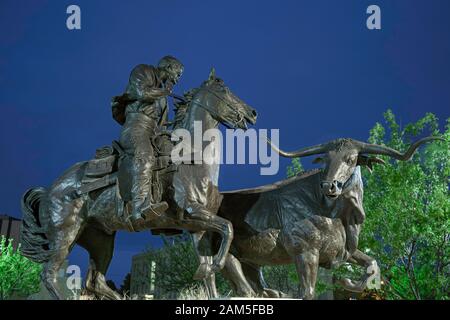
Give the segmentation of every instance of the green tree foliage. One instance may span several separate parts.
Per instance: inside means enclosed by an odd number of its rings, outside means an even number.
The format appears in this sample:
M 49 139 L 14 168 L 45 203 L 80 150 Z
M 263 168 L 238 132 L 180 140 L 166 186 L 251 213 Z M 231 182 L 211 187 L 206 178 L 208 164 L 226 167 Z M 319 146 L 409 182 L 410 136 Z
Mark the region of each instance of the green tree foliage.
M 171 297 L 178 294 L 182 291 L 199 285 L 203 283 L 193 279 L 193 276 L 199 265 L 199 263 L 191 239 L 189 235 L 185 234 L 181 236 L 163 237 L 163 248 L 150 247 L 147 251 L 149 263 L 154 260 L 156 266 L 155 275 L 155 285 L 160 298 Z M 226 282 L 220 274 L 216 274 L 216 283 L 219 293 L 223 295 L 228 293 L 231 290 Z
M 291 295 L 295 293 L 298 287 L 298 276 L 294 264 L 287 265 L 283 265 L 263 266 L 263 276 L 268 288 L 279 290 L 286 294 Z
M 415 123 L 409 124 L 403 128 L 396 122 L 394 114 L 390 110 L 385 113 L 386 127 L 377 123 L 370 132 L 369 142 L 386 145 L 399 150 L 405 150 L 412 141 L 427 135 L 429 129 L 433 135 L 443 136 L 447 141 L 430 143 L 423 147 L 416 154 L 410 162 L 398 161 L 381 156 L 386 162 L 385 166 L 377 165 L 372 174 L 364 169 L 365 193 L 364 205 L 367 216 L 360 238 L 360 248 L 368 250 L 379 263 L 385 284 L 387 298 L 400 299 L 448 299 L 450 295 L 450 203 L 449 193 L 450 153 L 449 145 L 450 139 L 450 121 L 448 121 L 445 132 L 441 133 L 435 116 L 430 113 Z
M 290 164 L 287 168 L 287 177 L 290 178 L 295 176 L 303 172 L 304 170 L 300 160 L 300 158 L 295 158 L 291 160 L 291 166 Z
M 39 275 L 41 271 L 41 265 L 33 262 L 20 254 L 20 247 L 15 251 L 12 245 L 12 240 L 7 241 L 5 237 L 1 235 L 0 242 L 0 300 L 4 300 L 16 297 L 25 297 L 39 291 L 40 283 L 40 279 Z

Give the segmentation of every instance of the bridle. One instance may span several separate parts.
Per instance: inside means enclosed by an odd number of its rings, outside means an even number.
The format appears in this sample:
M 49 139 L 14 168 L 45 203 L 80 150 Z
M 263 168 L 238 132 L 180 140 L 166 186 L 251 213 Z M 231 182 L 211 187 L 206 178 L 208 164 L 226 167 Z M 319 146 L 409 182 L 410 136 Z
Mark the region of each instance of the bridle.
M 235 124 L 234 127 L 239 124 L 241 123 L 245 123 L 245 117 L 235 110 L 234 106 L 222 97 L 215 92 L 211 90 L 207 87 L 204 87 L 200 89 L 202 89 L 211 94 L 228 106 L 229 109 L 235 114 L 238 119 Z M 212 110 L 208 107 L 198 101 L 195 102 L 202 108 L 209 112 L 214 117 L 218 118 L 219 114 L 214 110 Z M 228 127 L 233 127 L 228 123 L 223 123 Z
M 223 103 L 228 106 L 229 110 L 231 110 L 238 119 L 239 120 L 235 122 L 235 125 L 230 124 L 229 122 L 225 122 L 224 125 L 231 128 L 243 122 L 245 122 L 245 117 L 235 110 L 235 107 L 231 104 L 225 99 L 212 90 L 205 86 L 199 89 L 204 90 L 210 94 L 214 96 Z M 200 102 L 199 99 L 192 99 L 191 104 L 195 104 L 194 103 L 209 113 L 215 118 L 219 118 L 220 114 L 215 110 L 208 106 Z M 171 95 L 171 96 L 185 103 L 187 102 L 184 98 L 174 94 Z

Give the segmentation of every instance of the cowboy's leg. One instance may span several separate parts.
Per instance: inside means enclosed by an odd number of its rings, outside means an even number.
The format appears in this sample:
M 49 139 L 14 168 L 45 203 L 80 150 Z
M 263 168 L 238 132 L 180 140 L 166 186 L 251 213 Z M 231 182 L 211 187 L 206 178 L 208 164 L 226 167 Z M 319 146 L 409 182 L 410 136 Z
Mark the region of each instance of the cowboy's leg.
M 153 203 L 153 198 L 151 193 L 152 181 L 152 170 L 155 160 L 154 151 L 151 142 L 151 138 L 155 131 L 156 125 L 156 121 L 145 116 L 137 114 L 129 119 L 127 115 L 127 120 L 122 131 L 120 142 L 126 153 L 130 156 L 131 162 L 131 168 L 129 168 L 131 183 L 132 213 L 132 218 L 135 220 L 142 218 L 142 214 L 147 215 L 154 215 L 158 216 L 167 209 L 167 204 L 162 204 L 162 208 L 155 210 L 161 206 Z

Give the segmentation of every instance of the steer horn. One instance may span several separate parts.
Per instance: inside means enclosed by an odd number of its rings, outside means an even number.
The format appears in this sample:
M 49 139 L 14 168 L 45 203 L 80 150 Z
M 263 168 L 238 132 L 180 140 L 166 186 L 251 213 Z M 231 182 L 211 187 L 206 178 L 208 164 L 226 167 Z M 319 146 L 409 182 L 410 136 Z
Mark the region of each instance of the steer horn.
M 270 139 L 266 138 L 267 141 L 270 145 L 273 150 L 279 154 L 284 157 L 290 158 L 294 158 L 303 157 L 311 155 L 324 153 L 328 151 L 329 149 L 328 143 L 322 144 L 317 145 L 303 148 L 296 151 L 290 152 L 286 152 L 281 150 L 270 141 Z
M 447 141 L 441 137 L 431 136 L 419 140 L 412 144 L 404 154 L 403 154 L 396 150 L 389 147 L 373 144 L 371 144 L 355 140 L 349 139 L 344 139 L 350 141 L 359 149 L 359 153 L 374 154 L 387 155 L 396 159 L 406 161 L 410 159 L 418 147 L 422 144 L 431 141 L 436 140 Z M 296 158 L 319 154 L 327 152 L 335 146 L 335 141 L 308 147 L 304 148 L 291 152 L 287 152 L 279 149 L 277 146 L 273 145 L 270 139 L 266 138 L 272 149 L 279 154 L 284 157 L 291 158 Z
M 365 142 L 353 141 L 359 144 L 359 153 L 373 154 L 386 155 L 394 158 L 398 160 L 407 161 L 412 157 L 416 150 L 420 145 L 430 141 L 436 140 L 447 141 L 440 137 L 435 137 L 431 136 L 429 137 L 423 138 L 415 142 L 409 147 L 407 151 L 403 154 L 396 150 L 389 147 L 373 144 L 363 143 Z

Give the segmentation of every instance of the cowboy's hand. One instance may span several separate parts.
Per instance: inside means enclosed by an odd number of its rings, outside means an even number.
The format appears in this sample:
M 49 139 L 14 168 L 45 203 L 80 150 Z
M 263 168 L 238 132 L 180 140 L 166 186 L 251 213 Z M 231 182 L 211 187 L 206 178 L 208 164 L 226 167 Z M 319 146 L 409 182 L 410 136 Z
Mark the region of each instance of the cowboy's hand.
M 172 82 L 168 81 L 167 82 L 165 88 L 168 93 L 168 95 L 172 94 L 173 92 L 173 86 L 174 86 Z

